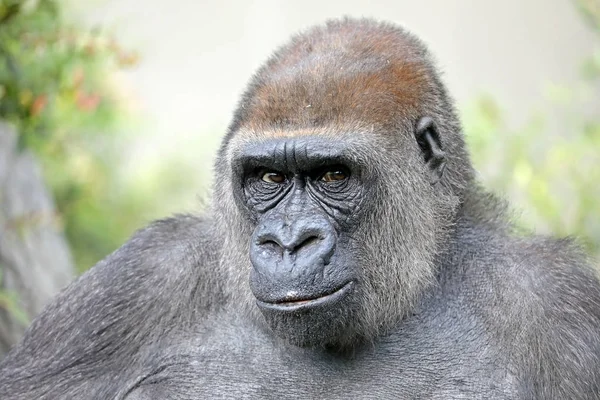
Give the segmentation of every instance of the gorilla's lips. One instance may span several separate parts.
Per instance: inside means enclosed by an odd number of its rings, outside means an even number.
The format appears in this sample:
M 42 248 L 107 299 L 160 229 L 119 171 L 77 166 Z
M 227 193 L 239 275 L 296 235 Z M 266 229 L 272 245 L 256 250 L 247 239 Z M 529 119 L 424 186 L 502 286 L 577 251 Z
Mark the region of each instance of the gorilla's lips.
M 258 307 L 274 311 L 281 311 L 288 312 L 306 309 L 326 305 L 331 304 L 345 297 L 350 291 L 354 285 L 354 281 L 350 281 L 335 290 L 308 297 L 280 300 L 281 301 L 268 302 L 257 300 Z

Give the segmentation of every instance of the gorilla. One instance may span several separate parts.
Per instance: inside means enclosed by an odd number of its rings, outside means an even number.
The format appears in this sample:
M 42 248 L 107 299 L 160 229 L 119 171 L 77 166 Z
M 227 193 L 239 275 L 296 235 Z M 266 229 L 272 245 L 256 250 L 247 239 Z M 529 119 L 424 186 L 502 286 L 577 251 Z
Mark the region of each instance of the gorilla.
M 0 399 L 211 399 L 215 398 L 406 399 L 600 399 L 600 282 L 589 261 L 572 240 L 527 235 L 513 225 L 505 203 L 484 190 L 478 183 L 467 152 L 454 106 L 423 43 L 398 26 L 366 19 L 331 20 L 296 35 L 258 70 L 242 97 L 215 161 L 212 197 L 202 215 L 180 215 L 152 223 L 61 292 L 34 321 L 21 340 L 0 364 Z

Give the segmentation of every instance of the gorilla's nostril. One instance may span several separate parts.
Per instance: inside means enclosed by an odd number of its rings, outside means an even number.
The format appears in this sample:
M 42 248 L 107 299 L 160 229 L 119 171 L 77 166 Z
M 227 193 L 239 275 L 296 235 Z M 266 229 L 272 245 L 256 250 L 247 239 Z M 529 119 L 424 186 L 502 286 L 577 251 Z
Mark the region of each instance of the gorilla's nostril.
M 277 242 L 275 240 L 269 239 L 264 239 L 266 240 L 262 240 L 258 243 L 261 249 L 262 247 L 262 250 L 267 252 L 264 254 L 270 254 L 272 255 L 277 254 L 281 256 L 283 253 L 283 249 L 281 245 Z
M 276 257 L 281 258 L 283 255 L 284 247 L 281 243 L 277 236 L 270 233 L 263 233 L 256 238 L 255 243 L 256 249 L 260 251 L 256 254 L 260 254 L 262 258 L 269 258 Z
M 296 252 L 304 248 L 310 247 L 311 245 L 315 244 L 321 240 L 321 238 L 317 236 L 311 236 L 302 241 L 302 242 L 290 251 L 295 252 Z
M 267 231 L 262 233 L 257 236 L 255 244 L 261 247 L 276 248 L 280 248 L 284 247 L 279 237 L 271 232 Z
M 280 245 L 275 241 L 271 239 L 262 239 L 264 240 L 259 240 L 258 245 L 263 246 L 275 246 L 280 247 Z

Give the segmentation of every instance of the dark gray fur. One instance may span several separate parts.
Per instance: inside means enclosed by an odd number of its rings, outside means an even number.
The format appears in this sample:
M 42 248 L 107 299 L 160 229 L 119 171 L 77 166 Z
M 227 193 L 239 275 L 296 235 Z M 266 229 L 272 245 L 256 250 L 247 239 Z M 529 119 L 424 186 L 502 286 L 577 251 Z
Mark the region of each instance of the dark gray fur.
M 422 44 L 399 28 L 366 20 L 343 20 L 313 29 L 279 51 L 255 77 L 243 99 L 216 161 L 215 200 L 201 216 L 182 215 L 159 221 L 136 233 L 126 244 L 74 282 L 37 317 L 23 339 L 0 364 L 0 399 L 207 399 L 211 398 L 447 399 L 600 399 L 600 282 L 585 256 L 570 240 L 525 235 L 514 230 L 502 204 L 477 185 L 451 103 Z M 351 322 L 352 329 L 329 337 L 325 346 L 298 347 L 275 335 L 259 313 L 248 285 L 248 243 L 255 224 L 234 201 L 230 160 L 251 137 L 235 142 L 237 131 L 257 118 L 256 91 L 271 84 L 274 67 L 288 59 L 297 47 L 328 40 L 329 34 L 345 29 L 376 40 L 380 32 L 395 35 L 408 46 L 408 55 L 417 57 L 428 77 L 425 96 L 418 108 L 406 108 L 386 126 L 379 124 L 372 135 L 340 135 L 358 160 L 364 160 L 379 178 L 364 206 L 366 210 L 353 236 L 359 244 L 361 272 L 360 311 Z M 413 135 L 416 119 L 426 114 L 436 122 L 447 159 L 446 170 L 438 182 L 424 163 Z M 320 113 L 331 116 L 332 110 L 310 110 L 296 116 L 297 107 L 287 107 L 272 119 L 275 128 L 302 128 L 324 121 Z M 321 85 L 301 78 L 302 91 L 314 101 Z M 322 127 L 336 136 L 335 124 Z M 294 94 L 285 105 L 301 101 Z M 286 93 L 293 94 L 294 86 L 285 86 Z M 356 133 L 366 130 L 357 121 Z M 269 98 L 277 104 L 277 91 Z

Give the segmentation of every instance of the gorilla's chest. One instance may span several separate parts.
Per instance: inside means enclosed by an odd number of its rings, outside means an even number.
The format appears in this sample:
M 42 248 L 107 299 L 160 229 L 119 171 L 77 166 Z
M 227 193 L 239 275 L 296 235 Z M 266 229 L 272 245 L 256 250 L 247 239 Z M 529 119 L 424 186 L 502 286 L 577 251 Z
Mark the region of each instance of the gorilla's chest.
M 225 328 L 216 329 L 199 342 L 195 340 L 187 348 L 178 348 L 177 355 L 155 358 L 153 368 L 157 373 L 144 381 L 132 399 L 209 399 L 216 398 L 239 399 L 243 398 L 354 399 L 410 399 L 417 398 L 440 399 L 515 398 L 515 382 L 504 365 L 498 365 L 496 350 L 480 335 L 469 329 L 446 329 L 443 322 L 437 321 L 438 329 L 431 331 L 430 320 L 414 326 L 409 326 L 382 341 L 351 356 L 338 356 L 320 351 L 302 349 L 281 344 L 264 333 L 233 324 Z

